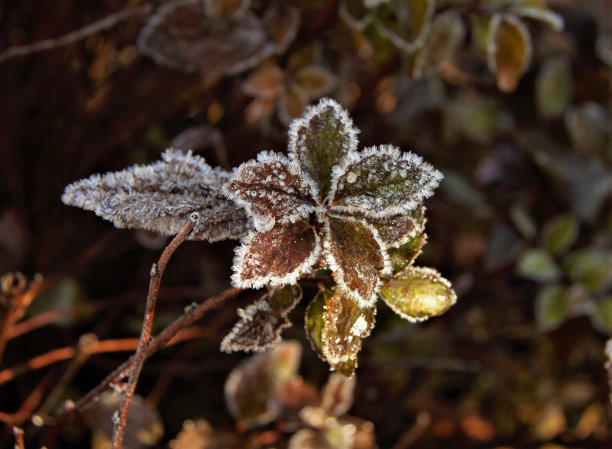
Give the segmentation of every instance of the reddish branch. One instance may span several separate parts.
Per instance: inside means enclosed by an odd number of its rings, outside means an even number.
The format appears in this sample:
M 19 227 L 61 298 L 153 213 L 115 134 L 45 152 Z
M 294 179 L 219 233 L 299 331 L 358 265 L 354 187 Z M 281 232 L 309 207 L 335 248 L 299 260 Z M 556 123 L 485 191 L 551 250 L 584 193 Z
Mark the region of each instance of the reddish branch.
M 113 440 L 113 449 L 120 449 L 122 445 L 124 433 L 130 406 L 143 365 L 146 357 L 145 348 L 150 342 L 155 309 L 161 281 L 164 272 L 168 262 L 178 247 L 188 238 L 199 219 L 198 213 L 193 213 L 188 221 L 183 228 L 166 247 L 161 255 L 157 264 L 153 264 L 151 271 L 151 276 L 147 298 L 143 325 L 136 353 L 131 368 L 128 383 L 120 406 L 119 415 L 119 419 L 115 425 Z

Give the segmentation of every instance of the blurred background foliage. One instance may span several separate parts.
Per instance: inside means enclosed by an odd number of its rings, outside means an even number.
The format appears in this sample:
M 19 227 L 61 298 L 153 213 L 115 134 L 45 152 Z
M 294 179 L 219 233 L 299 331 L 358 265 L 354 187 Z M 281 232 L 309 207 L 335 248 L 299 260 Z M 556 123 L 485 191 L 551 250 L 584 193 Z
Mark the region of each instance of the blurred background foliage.
M 137 403 L 130 447 L 169 446 L 175 449 L 243 447 L 520 448 L 609 448 L 611 420 L 603 345 L 612 332 L 612 4 L 605 0 L 460 0 L 166 1 L 39 2 L 28 0 L 0 4 L 0 82 L 0 273 L 24 272 L 3 278 L 0 311 L 3 322 L 0 390 L 1 446 L 13 446 L 10 424 L 23 426 L 27 447 L 40 446 L 63 401 L 84 394 L 133 351 L 140 326 L 150 266 L 166 241 L 148 233 L 118 230 L 91 214 L 60 204 L 63 186 L 88 175 L 155 160 L 166 147 L 192 149 L 213 165 L 234 167 L 264 149 L 285 150 L 287 123 L 322 94 L 338 99 L 352 114 L 363 146 L 389 142 L 422 155 L 446 174 L 438 194 L 427 203 L 428 244 L 418 262 L 435 267 L 452 282 L 460 299 L 448 313 L 422 324 L 406 323 L 388 308 L 379 307 L 376 329 L 363 346 L 353 392 L 337 410 L 330 404 L 327 366 L 310 350 L 302 328 L 305 303 L 290 314 L 295 326 L 285 331 L 293 364 L 281 382 L 239 367 L 246 355 L 219 353 L 219 343 L 235 321 L 235 309 L 251 302 L 257 296 L 246 294 L 196 325 L 185 341 L 163 351 L 146 363 L 139 390 L 145 399 Z M 165 274 L 155 326 L 160 330 L 194 300 L 201 300 L 228 287 L 233 243 L 188 243 L 179 250 Z M 225 404 L 223 389 L 229 372 L 240 368 L 246 385 L 273 385 L 272 398 L 263 402 L 267 418 L 256 426 L 241 426 L 243 415 Z M 95 414 L 70 421 L 59 437 L 60 447 L 103 447 L 114 399 L 105 397 Z M 82 27 L 110 16 L 114 23 L 92 34 Z M 21 46 L 51 38 L 48 50 L 34 53 Z M 302 398 L 290 407 L 277 397 L 291 387 L 289 397 Z M 81 29 L 69 43 L 53 39 Z M 252 388 L 240 392 L 248 403 Z

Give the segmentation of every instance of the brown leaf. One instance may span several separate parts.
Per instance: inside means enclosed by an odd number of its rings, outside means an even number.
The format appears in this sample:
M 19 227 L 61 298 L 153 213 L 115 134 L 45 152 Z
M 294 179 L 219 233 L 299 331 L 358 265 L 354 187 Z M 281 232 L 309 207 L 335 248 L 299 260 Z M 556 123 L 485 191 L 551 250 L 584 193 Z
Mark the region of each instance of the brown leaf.
M 277 97 L 278 113 L 279 118 L 282 123 L 289 126 L 293 120 L 301 116 L 308 104 L 308 97 L 304 91 L 299 86 L 294 83 L 290 83 L 288 87 Z
M 322 401 L 320 406 L 325 412 L 331 416 L 340 416 L 345 414 L 350 408 L 353 402 L 355 386 L 355 376 L 348 377 L 338 373 L 332 373 L 322 391 Z
M 323 327 L 322 331 L 323 353 L 326 359 L 332 364 L 337 364 L 354 360 L 361 348 L 361 340 L 369 335 L 375 323 L 375 307 L 362 308 L 355 301 L 343 294 L 340 290 L 336 290 L 327 304 L 323 317 Z
M 247 237 L 236 251 L 234 262 L 232 279 L 235 285 L 244 288 L 258 288 L 267 284 L 276 285 L 294 284 L 302 274 L 310 270 L 319 257 L 321 249 L 320 239 L 304 219 L 295 223 L 284 225 L 278 224 L 268 232 L 253 232 Z
M 244 83 L 242 87 L 244 92 L 248 95 L 257 98 L 271 99 L 276 97 L 283 88 L 285 76 L 283 71 L 276 65 L 268 65 L 260 68 L 250 75 Z
M 309 99 L 314 99 L 327 94 L 333 90 L 337 82 L 336 78 L 327 70 L 317 65 L 310 65 L 297 70 L 293 75 L 294 80 L 306 94 Z
M 279 2 L 272 5 L 266 12 L 264 18 L 264 23 L 267 31 L 276 45 L 275 53 L 280 54 L 284 53 L 288 47 L 295 38 L 300 24 L 300 11 L 296 8 L 283 2 Z
M 269 351 L 250 358 L 232 370 L 225 384 L 225 399 L 229 410 L 243 428 L 266 424 L 274 420 L 282 408 L 278 395 L 278 391 L 281 386 L 295 375 L 298 368 L 301 352 L 301 347 L 298 342 L 288 341 L 280 344 Z
M 258 300 L 244 309 L 238 309 L 239 320 L 230 332 L 223 340 L 221 344 L 221 351 L 225 352 L 244 351 L 251 351 L 260 352 L 277 343 L 281 340 L 280 335 L 283 329 L 291 326 L 291 322 L 287 319 L 287 314 L 292 310 L 301 298 L 301 288 L 296 285 L 272 289 Z
M 325 231 L 324 245 L 328 264 L 334 272 L 334 278 L 343 292 L 363 307 L 372 306 L 376 300 L 376 293 L 378 289 L 380 278 L 379 272 L 387 267 L 382 243 L 372 229 L 367 225 L 354 219 L 337 216 L 330 216 Z
M 178 0 L 167 3 L 160 7 L 141 31 L 138 41 L 138 47 L 141 52 L 150 56 L 159 64 L 187 72 L 200 71 L 219 74 L 236 74 L 254 66 L 260 61 L 274 52 L 277 45 L 269 41 L 265 28 L 262 22 L 256 15 L 249 11 L 223 19 L 208 16 L 203 1 Z
M 496 13 L 491 19 L 487 36 L 487 53 L 490 70 L 495 74 L 498 88 L 505 93 L 509 93 L 515 90 L 522 75 L 527 69 L 531 60 L 532 50 L 531 36 L 525 24 L 516 15 Z

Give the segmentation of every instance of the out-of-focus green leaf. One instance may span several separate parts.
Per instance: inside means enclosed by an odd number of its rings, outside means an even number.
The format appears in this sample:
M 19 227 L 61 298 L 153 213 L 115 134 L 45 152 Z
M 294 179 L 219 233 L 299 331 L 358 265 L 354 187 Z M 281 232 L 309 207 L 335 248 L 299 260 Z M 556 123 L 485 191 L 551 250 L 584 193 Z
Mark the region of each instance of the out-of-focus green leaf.
M 250 358 L 232 370 L 225 384 L 225 397 L 227 406 L 234 418 L 238 420 L 240 428 L 247 428 L 268 423 L 272 421 L 277 417 L 281 407 L 277 392 L 282 385 L 295 375 L 298 368 L 301 352 L 301 347 L 299 343 L 294 341 L 286 341 L 278 345 L 269 351 Z
M 609 282 L 612 276 L 612 255 L 599 248 L 586 248 L 569 253 L 563 260 L 563 264 L 570 278 L 575 282 L 582 284 L 588 289 L 594 291 L 598 290 L 606 286 Z
M 459 205 L 466 207 L 473 211 L 476 210 L 482 211 L 488 208 L 482 194 L 458 173 L 449 169 L 448 171 L 445 171 L 445 176 L 441 184 L 442 191 L 452 200 Z
M 594 306 L 591 312 L 591 318 L 595 326 L 599 329 L 609 334 L 612 334 L 612 296 L 608 295 L 600 299 L 594 303 Z
M 537 231 L 536 226 L 532 218 L 528 213 L 523 206 L 518 203 L 514 203 L 510 209 L 510 217 L 516 227 L 520 232 L 526 239 L 530 239 L 534 237 Z
M 515 13 L 522 16 L 543 22 L 549 25 L 557 31 L 561 31 L 564 26 L 564 20 L 560 15 L 550 10 L 543 0 L 522 0 L 518 2 L 515 2 L 515 6 L 511 10 Z
M 540 290 L 536 298 L 536 318 L 539 329 L 543 331 L 549 331 L 557 327 L 567 318 L 569 309 L 568 300 L 569 302 L 569 291 L 564 287 L 556 285 L 547 286 Z
M 567 251 L 575 241 L 578 236 L 579 228 L 579 222 L 574 216 L 568 215 L 564 215 L 555 218 L 546 224 L 542 232 L 542 242 L 545 248 L 552 254 L 561 254 Z
M 502 92 L 509 93 L 515 90 L 522 75 L 528 67 L 531 59 L 532 49 L 531 37 L 527 28 L 521 19 L 511 14 L 495 13 L 492 18 L 489 27 L 487 38 L 487 56 L 490 70 L 496 77 L 498 87 Z
M 440 315 L 448 310 L 456 301 L 457 297 L 450 283 L 435 270 L 427 267 L 412 267 L 394 278 L 385 280 L 380 291 L 380 297 L 397 313 L 402 317 L 413 322 L 422 321 L 434 316 Z
M 66 313 L 64 317 L 56 321 L 55 324 L 62 325 L 68 325 L 74 322 L 77 316 L 86 316 L 94 312 L 94 306 L 89 307 L 88 300 L 84 291 L 80 285 L 72 278 L 67 277 L 62 279 L 48 289 L 44 291 L 32 302 L 27 311 L 28 316 L 34 316 L 48 311 L 57 310 L 67 310 L 79 305 L 79 311 L 74 314 Z
M 464 24 L 460 16 L 456 11 L 450 10 L 436 16 L 426 38 L 424 45 L 419 51 L 416 56 L 413 74 L 417 78 L 425 75 L 430 72 L 435 71 L 440 64 L 447 61 L 451 61 L 462 44 L 466 33 Z
M 499 106 L 494 100 L 469 93 L 464 93 L 457 96 L 453 101 L 446 104 L 444 108 L 445 116 L 445 134 L 457 134 L 460 136 L 465 136 L 477 142 L 486 143 L 490 141 L 496 134 L 502 121 Z
M 568 110 L 565 116 L 565 125 L 575 148 L 588 154 L 596 155 L 605 157 L 609 152 L 610 147 L 612 140 L 612 121 L 605 109 L 598 104 L 590 102 L 571 110 Z
M 537 248 L 529 250 L 522 255 L 518 261 L 517 270 L 521 276 L 537 281 L 544 282 L 554 281 L 560 277 L 561 271 L 554 260 L 550 253 L 543 249 Z
M 555 117 L 562 114 L 571 100 L 573 87 L 569 61 L 565 55 L 561 55 L 547 60 L 540 68 L 536 82 L 536 100 L 538 109 L 541 116 L 546 117 Z
M 387 2 L 381 2 L 376 17 L 376 24 L 379 31 L 382 35 L 386 37 L 398 48 L 408 53 L 413 53 L 423 44 L 427 31 L 430 27 L 435 7 L 435 0 L 394 0 Z
M 518 234 L 507 226 L 501 225 L 497 225 L 493 230 L 489 239 L 485 256 L 485 268 L 489 271 L 494 271 L 508 264 L 513 261 L 523 248 L 525 244 Z
M 601 33 L 598 37 L 596 43 L 596 48 L 595 46 L 597 56 L 610 67 L 612 68 L 612 34 L 608 33 Z

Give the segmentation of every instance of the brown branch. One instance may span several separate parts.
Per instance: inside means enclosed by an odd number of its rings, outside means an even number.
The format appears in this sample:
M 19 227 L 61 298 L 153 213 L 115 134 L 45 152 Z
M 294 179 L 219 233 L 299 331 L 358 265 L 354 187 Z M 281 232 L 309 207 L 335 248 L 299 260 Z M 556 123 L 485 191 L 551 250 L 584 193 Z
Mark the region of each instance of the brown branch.
M 156 337 L 152 339 L 150 343 L 145 349 L 145 359 L 150 357 L 171 342 L 175 341 L 174 337 L 182 330 L 189 326 L 194 322 L 204 316 L 213 309 L 242 292 L 244 290 L 237 288 L 229 288 L 217 295 L 208 299 L 200 304 L 195 304 L 185 310 L 185 313 L 175 320 L 172 324 L 167 327 Z M 108 385 L 121 379 L 126 373 L 132 365 L 135 355 L 134 355 L 118 367 L 104 379 L 95 387 L 69 407 L 65 407 L 64 410 L 54 426 L 50 430 L 44 442 L 45 447 L 52 447 L 61 429 L 73 412 L 86 410 L 94 403 L 97 397 L 104 392 Z
M 139 5 L 114 13 L 102 19 L 77 30 L 71 32 L 60 37 L 47 39 L 30 44 L 10 47 L 0 54 L 0 64 L 12 59 L 69 45 L 85 38 L 89 36 L 113 27 L 117 24 L 133 16 L 142 14 L 149 13 L 151 8 L 150 5 Z
M 163 251 L 157 264 L 153 264 L 151 271 L 151 276 L 147 298 L 144 319 L 140 337 L 134 360 L 133 361 L 127 386 L 119 410 L 119 418 L 115 424 L 113 440 L 113 449 L 120 449 L 122 445 L 125 428 L 131 403 L 142 368 L 146 357 L 145 350 L 151 339 L 151 334 L 156 304 L 162 277 L 168 262 L 178 247 L 188 238 L 199 219 L 199 213 L 193 212 L 181 231 L 174 238 Z

